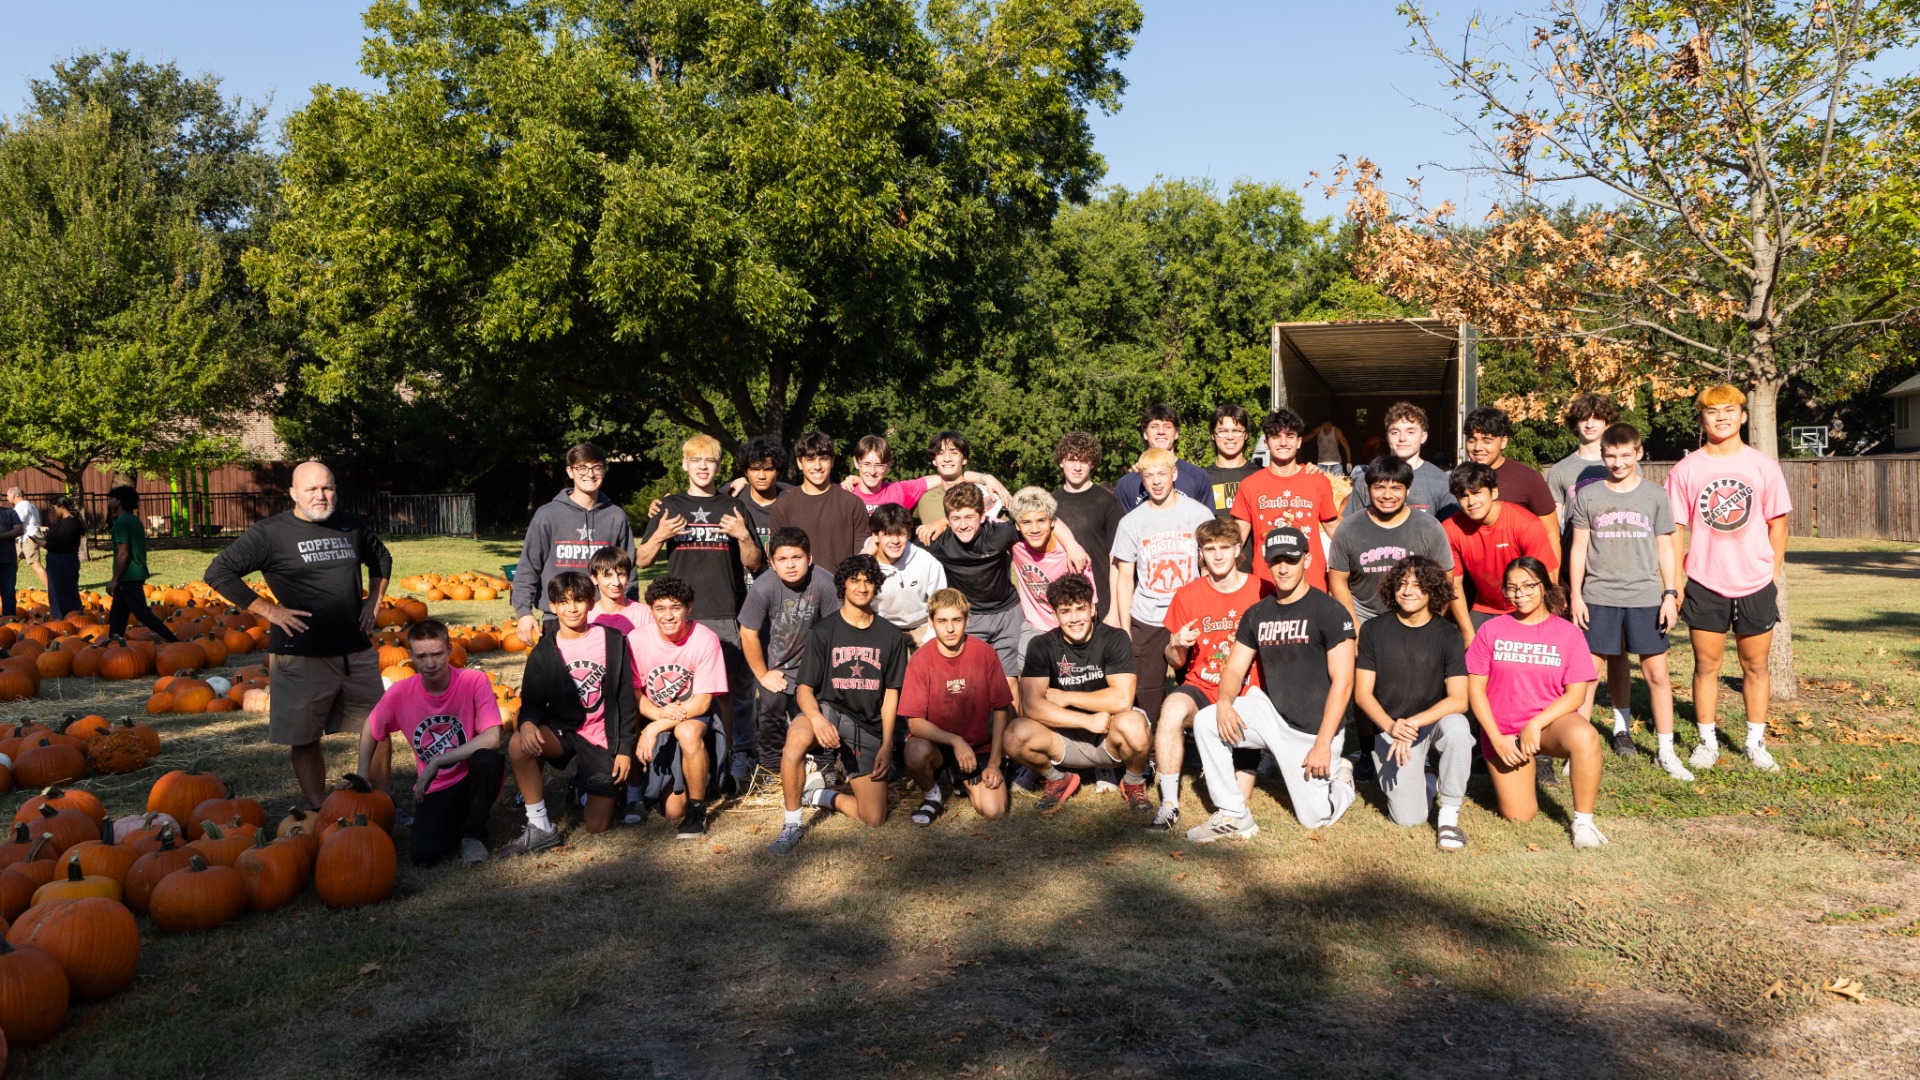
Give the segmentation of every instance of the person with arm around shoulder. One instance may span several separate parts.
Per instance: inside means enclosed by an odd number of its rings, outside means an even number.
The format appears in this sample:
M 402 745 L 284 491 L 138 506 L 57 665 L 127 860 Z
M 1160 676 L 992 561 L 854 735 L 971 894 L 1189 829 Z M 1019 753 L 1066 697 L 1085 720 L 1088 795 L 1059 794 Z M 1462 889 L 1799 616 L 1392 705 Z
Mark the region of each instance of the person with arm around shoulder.
M 907 772 L 922 789 L 923 801 L 910 819 L 918 826 L 931 826 L 943 813 L 949 796 L 963 790 L 976 814 L 989 821 L 1004 818 L 1008 808 L 1008 785 L 1003 768 L 1005 731 L 1010 721 L 1012 698 L 995 652 L 985 642 L 966 633 L 969 603 L 960 590 L 948 588 L 937 591 L 929 603 L 934 634 L 931 644 L 916 651 L 907 663 L 898 711 L 909 731 L 903 751 Z

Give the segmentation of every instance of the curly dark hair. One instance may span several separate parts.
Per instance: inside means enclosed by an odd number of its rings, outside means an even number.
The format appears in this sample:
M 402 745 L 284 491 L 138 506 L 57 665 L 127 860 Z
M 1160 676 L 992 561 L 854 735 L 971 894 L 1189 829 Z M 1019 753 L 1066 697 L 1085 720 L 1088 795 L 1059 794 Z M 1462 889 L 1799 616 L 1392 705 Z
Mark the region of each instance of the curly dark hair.
M 784 472 L 788 463 L 788 455 L 783 446 L 775 439 L 765 436 L 758 436 L 747 443 L 740 456 L 740 460 L 743 468 L 767 467 L 778 473 Z
M 834 583 L 837 596 L 844 600 L 845 596 L 846 584 L 855 577 L 865 577 L 876 589 L 884 584 L 885 578 L 878 562 L 871 554 L 855 554 L 843 559 L 838 566 L 834 575 Z
M 1401 559 L 1390 568 L 1380 586 L 1380 595 L 1397 611 L 1397 603 L 1394 599 L 1406 576 L 1413 575 L 1418 586 L 1426 595 L 1429 614 L 1442 617 L 1453 598 L 1453 588 L 1447 571 L 1432 559 L 1416 554 Z
M 1262 432 L 1265 437 L 1270 439 L 1284 432 L 1300 435 L 1305 432 L 1305 423 L 1297 414 L 1284 406 L 1269 413 L 1262 422 Z
M 649 606 L 660 600 L 674 600 L 691 611 L 695 598 L 695 591 L 692 585 L 684 580 L 673 576 L 667 576 L 655 580 L 649 584 L 644 594 L 644 602 Z
M 1067 460 L 1083 461 L 1096 465 L 1100 463 L 1102 450 L 1098 439 L 1090 433 L 1082 431 L 1074 431 L 1062 436 L 1055 448 L 1054 460 L 1057 465 Z
M 1049 583 L 1046 593 L 1046 599 L 1049 606 L 1056 609 L 1081 604 L 1094 604 L 1093 584 L 1082 574 L 1066 574 Z
M 1483 406 L 1473 410 L 1466 415 L 1463 422 L 1463 433 L 1469 435 L 1478 433 L 1498 438 L 1511 438 L 1514 430 L 1509 416 L 1504 410 L 1490 406 Z
M 1517 570 L 1525 572 L 1544 587 L 1543 602 L 1551 615 L 1566 617 L 1568 613 L 1568 602 L 1566 593 L 1542 561 L 1532 556 L 1521 555 L 1510 561 L 1502 575 L 1502 585 Z

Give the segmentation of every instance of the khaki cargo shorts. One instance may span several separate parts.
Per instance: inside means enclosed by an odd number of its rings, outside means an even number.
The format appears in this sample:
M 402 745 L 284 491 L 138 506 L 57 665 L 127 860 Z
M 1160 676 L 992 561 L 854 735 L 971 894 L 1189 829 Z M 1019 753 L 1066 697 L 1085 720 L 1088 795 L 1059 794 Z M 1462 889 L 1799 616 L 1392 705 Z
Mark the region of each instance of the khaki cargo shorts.
M 385 693 L 375 648 L 339 657 L 317 657 L 271 654 L 268 662 L 271 684 L 268 741 L 276 744 L 296 746 L 317 742 L 323 735 L 361 731 L 372 708 Z

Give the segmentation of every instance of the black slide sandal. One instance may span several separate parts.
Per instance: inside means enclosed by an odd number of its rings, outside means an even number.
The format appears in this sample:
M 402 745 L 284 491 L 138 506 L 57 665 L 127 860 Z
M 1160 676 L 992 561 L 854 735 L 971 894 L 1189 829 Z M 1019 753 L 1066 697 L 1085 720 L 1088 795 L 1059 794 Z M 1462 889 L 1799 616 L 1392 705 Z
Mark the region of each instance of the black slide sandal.
M 928 799 L 922 802 L 920 806 L 912 815 L 911 819 L 914 824 L 923 827 L 931 826 L 945 810 L 944 801 L 936 801 Z

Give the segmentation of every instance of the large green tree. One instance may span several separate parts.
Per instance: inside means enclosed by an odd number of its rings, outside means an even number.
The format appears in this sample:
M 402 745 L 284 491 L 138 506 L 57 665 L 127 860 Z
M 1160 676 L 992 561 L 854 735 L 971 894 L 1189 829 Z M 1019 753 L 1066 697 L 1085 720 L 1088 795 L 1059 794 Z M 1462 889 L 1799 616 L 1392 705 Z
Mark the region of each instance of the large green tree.
M 284 216 L 248 267 L 315 356 L 306 385 L 335 393 L 429 375 L 456 392 L 511 394 L 535 401 L 616 393 L 631 406 L 735 443 L 745 434 L 795 435 L 825 396 L 915 381 L 943 348 L 979 335 L 993 304 L 980 293 L 983 266 L 1051 218 L 1062 201 L 1084 198 L 1102 170 L 1085 123 L 1089 108 L 1115 109 L 1124 82 L 1114 69 L 1141 22 L 1134 0 L 623 0 L 381 0 L 368 11 L 363 69 L 386 84 L 379 94 L 324 87 L 288 125 Z
M 220 241 L 153 182 L 143 152 L 114 137 L 108 109 L 84 107 L 0 125 L 0 297 L 0 448 L 18 464 L 36 465 L 78 491 L 87 467 L 100 463 L 152 468 L 168 463 L 200 463 L 232 454 L 232 442 L 217 435 L 220 421 L 247 406 L 263 356 L 249 344 L 242 319 L 228 302 L 227 262 Z

